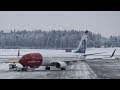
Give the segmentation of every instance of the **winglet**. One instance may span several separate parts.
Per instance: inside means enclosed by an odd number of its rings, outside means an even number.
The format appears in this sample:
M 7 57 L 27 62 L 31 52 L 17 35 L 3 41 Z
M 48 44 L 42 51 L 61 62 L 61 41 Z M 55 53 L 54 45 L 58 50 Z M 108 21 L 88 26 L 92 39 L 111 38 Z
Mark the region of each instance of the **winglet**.
M 116 49 L 115 49 L 110 57 L 110 58 L 114 56 Z

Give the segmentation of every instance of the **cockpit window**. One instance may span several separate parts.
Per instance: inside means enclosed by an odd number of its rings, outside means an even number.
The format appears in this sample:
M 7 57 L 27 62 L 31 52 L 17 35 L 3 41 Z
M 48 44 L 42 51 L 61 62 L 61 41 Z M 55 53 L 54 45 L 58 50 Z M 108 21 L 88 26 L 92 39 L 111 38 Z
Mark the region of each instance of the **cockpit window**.
M 25 56 L 21 57 L 24 58 L 25 58 Z
M 24 56 L 23 57 L 24 59 L 28 59 L 28 57 Z

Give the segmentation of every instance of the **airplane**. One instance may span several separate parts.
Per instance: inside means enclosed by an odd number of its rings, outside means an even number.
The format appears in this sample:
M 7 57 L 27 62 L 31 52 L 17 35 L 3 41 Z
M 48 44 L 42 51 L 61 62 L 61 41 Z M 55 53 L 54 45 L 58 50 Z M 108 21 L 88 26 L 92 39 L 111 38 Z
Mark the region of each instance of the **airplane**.
M 14 61 L 6 61 L 6 63 L 19 63 L 23 66 L 22 70 L 26 71 L 30 68 L 37 68 L 41 66 L 45 66 L 45 70 L 50 70 L 50 66 L 55 66 L 56 68 L 60 68 L 62 70 L 66 70 L 67 64 L 68 66 L 70 62 L 75 62 L 83 60 L 85 60 L 86 57 L 92 55 L 104 53 L 106 52 L 97 53 L 89 54 L 85 54 L 87 45 L 87 42 L 88 30 L 86 30 L 80 41 L 77 49 L 72 51 L 73 52 L 58 53 L 60 54 L 56 53 L 53 54 L 49 53 L 51 54 L 37 53 L 28 53 L 22 56 L 23 57 L 19 57 L 20 56 L 19 54 L 19 50 L 18 52 L 18 58 L 15 58 L 19 60 Z M 15 64 L 10 64 L 10 68 L 11 66 L 12 65 L 14 66 Z M 112 57 L 114 55 L 113 53 Z

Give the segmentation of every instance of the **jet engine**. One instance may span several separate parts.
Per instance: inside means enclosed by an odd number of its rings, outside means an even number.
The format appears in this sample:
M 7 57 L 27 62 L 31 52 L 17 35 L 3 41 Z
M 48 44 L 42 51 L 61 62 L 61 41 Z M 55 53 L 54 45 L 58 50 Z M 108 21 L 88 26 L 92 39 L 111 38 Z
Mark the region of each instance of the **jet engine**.
M 55 64 L 57 68 L 61 68 L 61 70 L 65 70 L 67 66 L 68 65 L 64 62 L 56 62 L 56 64 Z

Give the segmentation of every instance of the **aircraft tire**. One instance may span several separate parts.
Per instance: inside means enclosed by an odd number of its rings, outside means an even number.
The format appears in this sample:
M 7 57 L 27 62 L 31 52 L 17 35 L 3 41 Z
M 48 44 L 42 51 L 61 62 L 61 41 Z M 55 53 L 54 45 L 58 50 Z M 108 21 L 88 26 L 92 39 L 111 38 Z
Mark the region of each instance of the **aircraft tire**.
M 45 69 L 46 70 L 50 70 L 50 67 L 46 66 Z
M 61 70 L 66 70 L 66 68 L 61 68 Z

